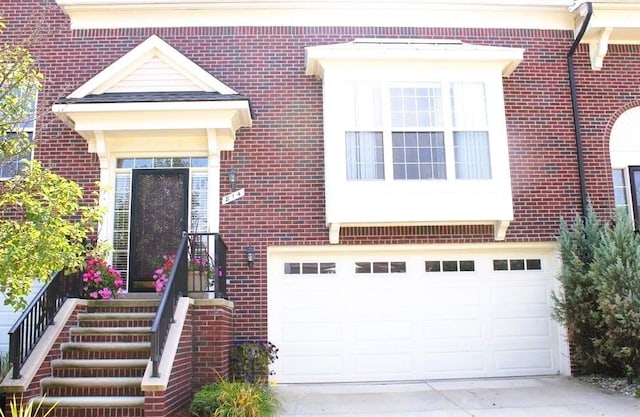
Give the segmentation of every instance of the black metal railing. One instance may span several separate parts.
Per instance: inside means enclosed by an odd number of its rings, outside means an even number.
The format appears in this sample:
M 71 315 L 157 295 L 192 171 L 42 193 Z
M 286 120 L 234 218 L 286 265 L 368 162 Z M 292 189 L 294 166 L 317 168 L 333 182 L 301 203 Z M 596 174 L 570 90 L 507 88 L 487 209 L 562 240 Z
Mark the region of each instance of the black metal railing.
M 190 233 L 188 236 L 189 252 L 188 275 L 188 293 L 214 293 L 216 298 L 226 298 L 226 263 L 227 247 L 219 233 Z
M 174 314 L 178 299 L 187 293 L 187 287 L 188 243 L 188 238 L 185 232 L 180 241 L 173 266 L 171 270 L 157 311 L 151 329 L 151 345 L 152 377 L 159 377 L 159 364 L 171 325 L 174 321 Z
M 226 261 L 227 247 L 219 234 L 215 233 L 184 233 L 180 241 L 173 266 L 171 270 L 155 317 L 151 329 L 151 345 L 152 377 L 159 377 L 159 365 L 171 325 L 175 321 L 174 316 L 175 310 L 179 297 L 186 295 L 190 292 L 214 292 L 216 298 L 226 298 Z M 210 256 L 212 245 L 214 256 Z
M 16 379 L 20 378 L 20 370 L 50 324 L 53 324 L 55 316 L 68 297 L 79 297 L 82 285 L 80 272 L 67 275 L 60 271 L 53 275 L 52 279 L 41 288 L 9 331 L 9 359 L 13 367 L 12 378 Z

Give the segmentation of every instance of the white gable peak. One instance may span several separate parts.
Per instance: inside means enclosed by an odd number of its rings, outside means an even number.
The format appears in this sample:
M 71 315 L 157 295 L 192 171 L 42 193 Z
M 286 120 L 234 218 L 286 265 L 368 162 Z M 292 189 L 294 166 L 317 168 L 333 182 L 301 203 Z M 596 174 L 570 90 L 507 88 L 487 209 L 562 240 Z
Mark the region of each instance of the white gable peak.
M 106 93 L 124 93 L 190 91 L 217 92 L 221 94 L 237 94 L 234 90 L 228 87 L 156 35 L 153 35 L 107 67 L 68 96 L 68 98 L 81 98 L 90 95 Z

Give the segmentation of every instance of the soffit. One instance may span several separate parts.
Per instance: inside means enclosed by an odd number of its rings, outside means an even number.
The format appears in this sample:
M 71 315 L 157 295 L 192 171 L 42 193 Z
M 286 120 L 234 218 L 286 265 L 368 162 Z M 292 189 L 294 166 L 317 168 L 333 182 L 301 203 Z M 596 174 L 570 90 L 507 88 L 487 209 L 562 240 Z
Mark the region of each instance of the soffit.
M 574 37 L 578 35 L 588 12 L 588 7 L 587 3 L 591 3 L 593 12 L 581 43 L 588 44 L 592 70 L 598 70 L 603 67 L 605 57 L 608 51 L 608 46 L 613 44 L 628 45 L 640 44 L 640 4 L 637 0 L 629 1 L 596 1 L 588 2 L 582 1 L 576 2 L 571 9 L 574 15 Z

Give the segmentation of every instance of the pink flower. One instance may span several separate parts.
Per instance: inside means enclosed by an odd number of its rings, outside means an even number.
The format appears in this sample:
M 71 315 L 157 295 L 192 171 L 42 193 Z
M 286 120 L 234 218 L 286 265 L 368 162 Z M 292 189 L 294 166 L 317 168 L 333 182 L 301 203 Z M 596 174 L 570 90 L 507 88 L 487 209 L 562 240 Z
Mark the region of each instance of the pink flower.
M 113 298 L 118 294 L 122 293 L 122 288 L 125 284 L 121 276 L 120 272 L 116 270 L 101 259 L 89 258 L 86 263 L 87 269 L 83 275 L 84 289 L 85 296 L 95 299 L 101 298 L 107 300 Z
M 109 299 L 112 297 L 112 293 L 110 289 L 108 288 L 104 288 L 98 291 L 98 293 L 102 299 Z

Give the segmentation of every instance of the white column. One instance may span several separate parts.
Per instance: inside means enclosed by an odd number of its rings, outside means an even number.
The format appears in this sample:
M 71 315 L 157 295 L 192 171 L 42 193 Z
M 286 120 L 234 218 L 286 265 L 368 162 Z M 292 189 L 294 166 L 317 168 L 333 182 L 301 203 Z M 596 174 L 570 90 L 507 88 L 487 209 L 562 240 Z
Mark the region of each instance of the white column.
M 100 189 L 99 206 L 105 208 L 104 215 L 98 229 L 98 241 L 112 242 L 113 232 L 114 209 L 113 204 L 113 184 L 110 182 L 112 177 L 110 156 L 107 147 L 106 140 L 102 131 L 95 131 L 95 151 L 99 158 L 100 170 Z M 112 264 L 112 259 L 107 260 Z

